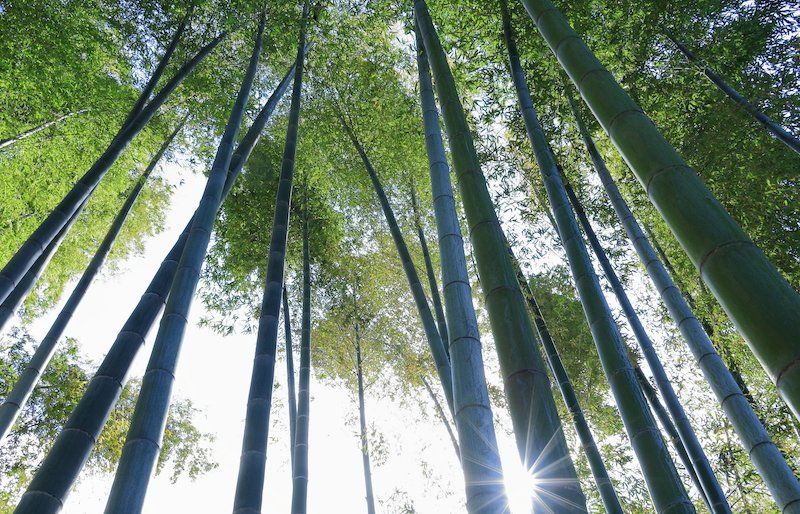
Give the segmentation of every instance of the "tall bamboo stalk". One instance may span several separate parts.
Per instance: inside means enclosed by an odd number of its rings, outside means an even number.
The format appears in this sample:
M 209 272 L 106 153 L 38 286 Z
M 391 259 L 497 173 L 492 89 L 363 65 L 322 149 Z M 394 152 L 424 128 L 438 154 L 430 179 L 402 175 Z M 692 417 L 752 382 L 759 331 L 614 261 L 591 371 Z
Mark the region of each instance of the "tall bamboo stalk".
M 439 244 L 443 297 L 447 319 L 455 412 L 454 417 L 460 443 L 460 459 L 465 482 L 467 512 L 493 514 L 505 512 L 507 503 L 504 492 L 502 467 L 499 457 L 483 362 L 481 343 L 464 249 L 464 244 L 456 211 L 450 172 L 443 141 L 428 60 L 420 33 L 415 22 L 418 78 L 433 203 Z
M 2 335 L 8 324 L 33 288 L 53 257 L 71 228 L 77 220 L 79 213 L 85 205 L 81 205 L 79 209 L 59 232 L 58 234 L 47 246 L 31 267 L 17 284 L 13 291 L 8 296 L 0 305 L 0 335 Z M 88 197 L 84 202 L 88 202 Z
M 714 512 L 707 498 L 705 495 L 700 481 L 693 465 L 691 459 L 669 414 L 660 401 L 656 390 L 650 383 L 638 365 L 634 365 L 634 370 L 650 407 L 670 440 L 676 453 L 681 461 L 687 473 L 704 501 L 710 512 Z
M 774 137 L 796 152 L 800 154 L 800 140 L 785 128 L 763 112 L 729 84 L 718 74 L 701 60 L 669 31 L 664 31 L 665 36 L 672 41 L 689 62 L 695 66 L 730 99 L 738 104 L 755 119 Z
M 308 222 L 308 191 L 307 180 L 304 180 L 303 217 L 302 233 L 303 237 L 303 294 L 299 389 L 299 400 L 297 418 L 297 434 L 294 447 L 294 457 L 295 465 L 293 473 L 293 488 L 291 514 L 305 514 L 307 510 L 308 466 L 308 443 L 310 412 L 310 378 L 311 356 L 311 283 L 310 252 Z
M 29 361 L 0 407 L 0 442 L 7 435 L 18 415 L 33 391 L 56 349 L 57 345 L 76 310 L 105 261 L 125 222 L 147 181 L 168 148 L 184 125 L 186 118 L 183 119 L 156 152 L 129 194 L 87 267 L 61 310 Z
M 362 144 L 345 118 L 343 113 L 337 111 L 343 128 L 357 151 L 369 175 L 406 275 L 413 298 L 424 329 L 429 346 L 450 412 L 454 414 L 452 375 L 450 361 L 446 352 L 444 343 L 437 327 L 414 264 L 390 203 L 377 174 Z
M 580 299 L 604 370 L 657 512 L 693 512 L 694 508 L 688 497 L 639 386 L 612 315 L 604 297 L 581 236 L 574 215 L 569 206 L 564 186 L 535 111 L 516 47 L 510 17 L 505 2 L 501 2 L 503 9 L 503 28 L 512 76 L 527 134 L 533 149 L 555 220 L 560 239 L 565 250 Z
M 411 195 L 412 215 L 415 227 L 422 252 L 427 277 L 438 330 L 444 345 L 445 350 L 449 359 L 449 338 L 446 320 L 435 274 L 429 249 L 423 228 L 416 196 L 415 186 L 412 184 L 410 191 Z
M 651 201 L 655 205 L 717 299 L 734 322 L 796 416 L 800 416 L 800 318 L 800 296 L 740 227 L 649 119 L 597 59 L 550 0 L 521 0 L 538 29 L 611 139 L 645 188 Z M 781 501 L 781 509 L 789 504 Z
M 368 514 L 376 514 L 373 489 L 369 450 L 365 403 L 361 346 L 361 341 L 358 321 L 356 319 L 355 324 L 356 360 L 357 390 L 358 398 L 359 414 L 360 442 L 366 494 L 365 496 Z
M 735 375 L 728 370 L 709 337 L 701 322 L 695 316 L 691 307 L 683 295 L 665 266 L 668 262 L 659 260 L 659 255 L 642 230 L 621 194 L 594 143 L 578 111 L 571 94 L 567 91 L 577 126 L 598 175 L 618 217 L 639 258 L 717 399 L 720 403 L 723 411 L 735 430 L 743 447 L 758 471 L 776 502 L 783 507 L 795 505 L 800 509 L 800 484 L 777 447 L 771 440 L 758 416 L 740 387 Z
M 42 514 L 59 512 L 64 503 L 68 493 L 78 476 L 101 432 L 104 425 L 120 394 L 128 372 L 146 337 L 163 309 L 192 225 L 191 219 L 180 236 L 161 264 L 155 275 L 104 358 L 101 364 L 37 472 L 15 511 L 15 514 Z M 267 122 L 294 77 L 294 66 L 292 66 L 259 113 L 238 146 L 230 164 L 222 196 L 223 200 L 227 197 L 246 161 L 256 145 Z
M 704 451 L 665 370 L 650 338 L 602 246 L 579 199 L 566 178 L 562 176 L 566 193 L 594 253 L 623 311 L 654 378 L 678 433 L 684 450 L 690 458 L 689 464 L 700 486 L 699 491 L 713 513 L 731 513 L 730 506 Z
M 288 404 L 289 416 L 289 423 L 290 443 L 289 447 L 292 469 L 294 470 L 294 452 L 296 437 L 296 430 L 298 409 L 297 402 L 295 384 L 295 375 L 294 364 L 290 314 L 287 291 L 284 283 L 282 304 L 283 306 L 285 351 L 286 355 Z
M 308 22 L 309 0 L 305 0 L 300 25 L 294 75 L 294 81 L 281 169 L 278 185 L 266 273 L 265 287 L 262 300 L 248 400 L 241 456 L 233 509 L 236 514 L 260 512 L 263 494 L 270 411 L 273 385 L 279 314 L 283 285 L 295 159 L 298 137 L 304 66 L 306 31 Z
M 28 238 L 0 272 L 0 303 L 5 300 L 51 242 L 74 215 L 80 212 L 86 200 L 126 147 L 168 99 L 170 95 L 196 67 L 225 37 L 224 32 L 198 51 L 190 60 L 186 62 L 132 121 L 121 128 L 108 147 L 34 232 Z M 164 58 L 170 57 L 165 54 Z
M 588 423 L 579 402 L 573 386 L 561 359 L 530 285 L 513 253 L 513 250 L 509 244 L 508 251 L 512 258 L 520 285 L 534 319 L 535 326 L 549 363 L 551 371 L 560 390 L 566 406 L 572 418 L 575 429 L 588 462 L 593 477 L 605 509 L 608 514 L 622 514 L 623 510 L 618 497 Z
M 159 452 L 169 407 L 172 387 L 189 311 L 197 285 L 216 216 L 220 206 L 234 147 L 257 68 L 266 16 L 262 11 L 253 50 L 245 76 L 233 106 L 215 157 L 201 201 L 193 219 L 184 251 L 181 257 L 165 308 L 148 366 L 142 381 L 142 385 L 106 507 L 106 514 L 133 513 L 141 512 L 149 483 Z
M 526 470 L 542 482 L 542 491 L 537 494 L 537 501 L 550 509 L 586 511 L 585 502 L 564 436 L 542 359 L 539 353 L 525 303 L 510 259 L 505 248 L 505 241 L 486 183 L 449 64 L 424 0 L 414 0 L 414 10 L 429 60 L 445 121 L 453 162 L 469 227 L 480 279 L 502 371 L 518 449 Z
M 46 129 L 71 117 L 87 112 L 87 109 L 80 109 L 80 110 L 67 113 L 41 124 L 35 127 L 22 132 L 10 138 L 0 139 L 0 149 L 8 147 L 17 143 Z
M 421 378 L 422 383 L 433 403 L 437 415 L 445 427 L 457 457 L 460 461 L 461 457 L 461 453 L 458 441 L 447 415 L 438 397 L 428 381 L 423 375 Z

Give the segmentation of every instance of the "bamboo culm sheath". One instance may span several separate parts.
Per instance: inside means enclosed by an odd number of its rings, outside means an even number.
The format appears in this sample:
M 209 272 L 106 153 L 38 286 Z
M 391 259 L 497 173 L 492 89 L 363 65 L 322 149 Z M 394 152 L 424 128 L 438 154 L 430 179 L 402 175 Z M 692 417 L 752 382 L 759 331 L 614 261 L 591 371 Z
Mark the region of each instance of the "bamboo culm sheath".
M 99 272 L 124 224 L 149 177 L 184 124 L 185 118 L 168 137 L 153 157 L 129 194 L 87 267 L 61 310 L 45 336 L 42 340 L 6 398 L 0 406 L 0 443 L 7 434 L 36 386 L 41 375 L 45 370 L 67 326 L 94 279 Z
M 714 346 L 702 324 L 695 316 L 691 307 L 676 284 L 664 263 L 659 258 L 659 254 L 648 239 L 618 189 L 602 157 L 596 147 L 568 90 L 568 96 L 575 118 L 577 127 L 602 184 L 618 217 L 640 260 L 713 392 L 720 403 L 724 413 L 733 426 L 742 445 L 764 481 L 777 504 L 781 506 L 800 506 L 800 484 L 778 448 L 771 440 L 758 416 L 737 382 L 736 378 L 726 366 Z
M 311 278 L 309 232 L 308 227 L 308 190 L 307 181 L 304 181 L 303 214 L 303 224 L 302 228 L 303 242 L 303 293 L 300 359 L 299 398 L 297 417 L 297 434 L 294 447 L 293 457 L 295 464 L 293 472 L 293 488 L 291 514 L 306 514 L 307 508 L 308 468 L 308 441 L 310 414 L 310 379 L 311 357 Z
M 346 133 L 355 147 L 368 173 L 379 202 L 406 275 L 413 298 L 424 329 L 437 372 L 450 412 L 454 414 L 452 377 L 451 366 L 443 341 L 437 327 L 414 264 L 390 203 L 377 174 L 363 146 L 342 113 L 339 113 L 339 118 Z
M 497 514 L 505 512 L 507 503 L 503 487 L 502 465 L 497 450 L 497 444 L 483 363 L 482 348 L 464 249 L 464 244 L 457 215 L 449 167 L 444 146 L 428 60 L 418 28 L 415 23 L 419 88 L 435 218 L 439 245 L 443 296 L 448 328 L 448 340 L 453 386 L 454 418 L 458 436 L 461 464 L 465 482 L 467 511 L 473 514 Z
M 586 501 L 580 487 L 563 432 L 543 360 L 536 345 L 536 340 L 514 269 L 505 247 L 505 241 L 477 154 L 467 121 L 448 62 L 426 4 L 423 0 L 414 0 L 414 11 L 434 79 L 448 135 L 453 162 L 468 224 L 480 281 L 499 359 L 519 454 L 528 473 L 540 479 L 544 490 L 536 500 L 545 504 L 543 509 L 586 511 Z
M 669 31 L 664 31 L 666 35 L 686 58 L 694 65 L 731 100 L 737 103 L 749 114 L 755 119 L 774 137 L 800 155 L 800 140 L 786 129 L 760 110 L 707 65 L 703 64 L 701 60 Z
M 571 381 L 564 366 L 532 290 L 510 245 L 507 249 L 513 260 L 519 283 L 528 303 L 540 341 L 544 349 L 552 373 L 562 395 L 566 407 L 570 414 L 582 448 L 587 458 L 592 476 L 597 487 L 606 512 L 610 514 L 624 514 L 617 494 L 611 481 L 606 467 L 579 402 Z
M 666 446 L 659 432 L 634 373 L 619 332 L 604 296 L 578 228 L 574 214 L 570 208 L 564 186 L 544 135 L 534 107 L 517 51 L 509 13 L 503 1 L 503 28 L 512 77 L 525 127 L 539 168 L 556 224 L 559 237 L 565 250 L 576 288 L 604 370 L 634 451 L 637 457 L 657 512 L 694 512 L 694 508 L 688 497 Z
M 647 192 L 649 197 L 702 277 L 761 363 L 796 416 L 800 416 L 800 320 L 800 296 L 741 228 L 661 133 L 655 125 L 602 65 L 550 0 L 521 0 L 540 33 L 578 89 L 582 97 Z M 783 510 L 788 503 L 779 503 Z
M 178 358 L 190 308 L 210 239 L 213 224 L 220 206 L 234 147 L 257 68 L 265 22 L 265 13 L 262 12 L 255 43 L 247 70 L 233 106 L 215 157 L 201 201 L 193 219 L 184 251 L 181 256 L 145 374 L 130 426 L 106 507 L 107 514 L 138 513 L 142 510 L 147 489 L 158 455 L 166 421 Z
M 566 178 L 562 177 L 567 195 L 593 251 L 621 307 L 651 371 L 681 440 L 683 450 L 690 458 L 689 465 L 700 486 L 698 490 L 712 513 L 731 513 L 730 507 L 705 453 L 675 392 L 651 340 L 638 315 L 632 305 L 625 290 L 594 231 L 579 199 Z
M 295 376 L 290 314 L 288 300 L 287 290 L 284 284 L 283 293 L 283 301 L 282 299 L 284 322 L 284 336 L 286 358 L 287 376 L 287 386 L 289 418 L 290 453 L 292 469 L 294 469 L 294 450 L 296 438 L 297 402 L 295 384 Z
M 78 476 L 101 432 L 106 420 L 118 398 L 130 368 L 149 331 L 158 318 L 164 306 L 192 224 L 191 219 L 167 255 L 111 347 L 43 462 L 16 509 L 14 514 L 42 514 L 59 512 L 64 503 L 67 495 Z M 261 110 L 237 148 L 231 161 L 222 196 L 223 200 L 229 193 L 272 113 L 291 82 L 294 71 L 292 67 Z
M 170 95 L 194 69 L 225 37 L 224 32 L 199 50 L 195 56 L 185 63 L 131 122 L 127 126 L 122 127 L 109 146 L 92 166 L 73 187 L 41 224 L 28 238 L 0 272 L 0 302 L 5 300 L 51 242 L 74 215 L 80 212 L 85 201 L 134 137 L 138 134 L 166 101 Z
M 278 184 L 266 272 L 266 277 L 256 340 L 255 351 L 248 398 L 241 456 L 233 507 L 235 514 L 257 513 L 261 511 L 267 453 L 268 434 L 276 352 L 279 315 L 283 285 L 289 222 L 302 93 L 306 31 L 308 21 L 309 3 L 304 1 L 295 62 L 294 79 L 286 136 L 279 180 Z

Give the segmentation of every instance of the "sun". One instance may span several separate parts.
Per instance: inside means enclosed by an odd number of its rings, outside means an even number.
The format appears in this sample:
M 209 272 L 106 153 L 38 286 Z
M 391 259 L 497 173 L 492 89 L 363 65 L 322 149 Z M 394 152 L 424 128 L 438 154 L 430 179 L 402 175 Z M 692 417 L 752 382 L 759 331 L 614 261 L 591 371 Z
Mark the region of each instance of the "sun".
M 530 514 L 536 489 L 536 477 L 529 471 L 522 466 L 511 466 L 505 472 L 504 481 L 511 514 Z

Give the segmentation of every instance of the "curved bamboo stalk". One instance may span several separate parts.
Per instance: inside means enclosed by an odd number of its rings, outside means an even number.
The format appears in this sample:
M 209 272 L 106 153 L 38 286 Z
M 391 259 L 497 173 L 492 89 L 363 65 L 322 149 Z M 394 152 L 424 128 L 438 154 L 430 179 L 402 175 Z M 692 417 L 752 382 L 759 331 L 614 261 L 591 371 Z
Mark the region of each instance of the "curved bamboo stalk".
M 105 511 L 109 514 L 138 513 L 142 510 L 147 489 L 158 455 L 169 408 L 172 385 L 190 308 L 208 246 L 215 219 L 220 206 L 234 147 L 257 68 L 265 22 L 265 12 L 262 12 L 255 43 L 247 70 L 233 106 L 215 157 L 201 201 L 193 219 L 184 251 L 181 257 L 165 308 L 131 422 Z
M 701 60 L 670 32 L 665 30 L 664 34 L 674 44 L 690 63 L 694 65 L 731 100 L 737 103 L 773 136 L 794 151 L 800 154 L 800 140 L 781 125 L 768 116 L 754 105 Z
M 699 486 L 698 491 L 712 513 L 731 513 L 730 506 L 702 447 L 665 370 L 650 338 L 637 313 L 633 307 L 624 288 L 593 229 L 580 201 L 566 178 L 562 176 L 566 193 L 594 253 L 626 317 L 651 371 L 671 417 L 682 444 L 683 451 L 690 457 L 689 466 Z
M 99 436 L 107 418 L 121 393 L 125 379 L 138 352 L 143 346 L 147 335 L 163 309 L 192 225 L 191 219 L 161 265 L 104 358 L 101 364 L 37 472 L 15 511 L 15 514 L 54 514 L 60 510 Z M 272 113 L 288 87 L 294 74 L 293 65 L 259 113 L 234 153 L 227 175 L 222 197 L 224 201 L 257 142 Z
M 80 212 L 85 202 L 125 148 L 144 127 L 166 101 L 170 95 L 196 67 L 225 37 L 224 32 L 202 48 L 190 60 L 186 62 L 134 119 L 126 126 L 121 128 L 109 146 L 40 225 L 29 237 L 12 257 L 0 272 L 0 303 L 5 300 L 51 242 L 74 215 Z
M 241 456 L 234 501 L 233 512 L 239 514 L 260 512 L 263 494 L 270 411 L 273 385 L 279 315 L 284 276 L 286 251 L 299 124 L 303 80 L 306 32 L 308 22 L 309 0 L 304 1 L 300 28 L 289 117 L 273 220 L 265 285 L 259 320 L 254 359 L 249 390 Z
M 638 106 L 597 59 L 550 0 L 521 0 L 538 29 L 613 142 L 645 188 L 651 201 L 655 205 L 683 248 L 770 376 L 796 416 L 800 416 L 800 318 L 800 296 L 735 221 Z M 778 501 L 783 510 L 798 498 Z
M 573 213 L 570 209 L 563 183 L 541 128 L 518 56 L 508 10 L 503 8 L 503 27 L 512 76 L 527 134 L 534 151 L 562 244 L 565 249 L 578 294 L 604 370 L 631 443 L 638 460 L 657 512 L 694 512 L 694 507 L 689 499 L 637 381 L 612 315 L 604 297 L 581 236 Z
M 156 152 L 129 194 L 83 274 L 45 336 L 38 346 L 0 407 L 0 443 L 10 430 L 19 413 L 26 403 L 55 352 L 57 346 L 73 315 L 105 261 L 125 222 L 147 181 L 168 148 L 184 125 L 186 118 L 184 118 Z
M 296 464 L 293 473 L 293 488 L 291 514 L 305 514 L 307 510 L 308 466 L 308 442 L 310 414 L 310 378 L 311 356 L 311 283 L 310 252 L 308 222 L 308 191 L 307 180 L 304 180 L 303 217 L 303 304 L 300 358 L 299 397 L 297 417 L 297 436 L 295 440 L 294 453 L 293 457 Z
M 567 90 L 577 127 L 603 186 L 620 221 L 640 260 L 713 392 L 720 404 L 725 415 L 735 429 L 741 443 L 777 503 L 783 506 L 800 505 L 800 484 L 777 447 L 771 440 L 758 416 L 751 406 L 736 377 L 725 365 L 703 325 L 695 316 L 691 307 L 666 267 L 670 261 L 659 259 L 660 246 L 655 249 L 644 233 L 621 194 L 587 129 L 571 95 Z
M 445 312 L 447 316 L 455 412 L 454 417 L 460 445 L 460 459 L 465 482 L 467 512 L 491 514 L 504 512 L 507 504 L 503 484 L 502 466 L 499 457 L 483 362 L 481 343 L 459 221 L 457 216 L 450 173 L 443 140 L 427 55 L 418 27 L 415 23 L 419 86 L 432 195 L 439 243 Z
M 357 151 L 369 175 L 380 204 L 407 278 L 412 295 L 425 332 L 430 349 L 450 412 L 454 414 L 452 374 L 450 361 L 447 355 L 444 343 L 439 333 L 432 313 L 413 262 L 391 206 L 376 172 L 363 146 L 350 125 L 345 119 L 342 113 L 336 110 L 343 128 Z
M 586 501 L 580 487 L 564 436 L 542 357 L 538 351 L 534 334 L 510 258 L 505 249 L 504 237 L 480 165 L 466 118 L 447 59 L 424 0 L 415 0 L 414 9 L 434 78 L 449 138 L 454 170 L 457 176 L 477 263 L 478 273 L 483 291 L 502 371 L 518 449 L 526 470 L 541 481 L 542 492 L 537 494 L 537 501 L 549 509 L 586 511 Z

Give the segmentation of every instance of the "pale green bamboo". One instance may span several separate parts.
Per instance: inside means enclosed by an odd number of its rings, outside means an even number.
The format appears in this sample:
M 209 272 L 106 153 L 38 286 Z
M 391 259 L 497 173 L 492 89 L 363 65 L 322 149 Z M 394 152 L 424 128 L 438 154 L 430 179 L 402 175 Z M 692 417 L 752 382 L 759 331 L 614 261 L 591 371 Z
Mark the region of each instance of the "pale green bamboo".
M 478 270 L 501 367 L 518 450 L 526 470 L 541 481 L 541 489 L 536 496 L 537 508 L 581 512 L 586 510 L 586 501 L 580 487 L 563 432 L 543 360 L 539 353 L 525 302 L 506 248 L 505 241 L 477 154 L 452 73 L 426 4 L 423 0 L 414 0 L 414 10 L 435 81 L 446 127 L 455 171 L 468 224 Z

